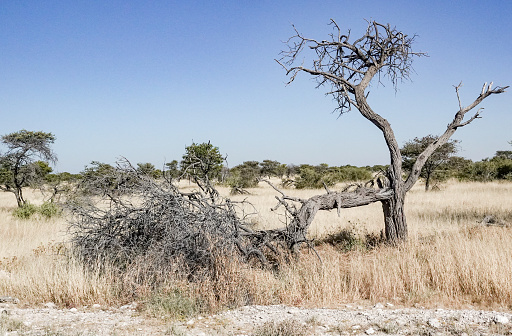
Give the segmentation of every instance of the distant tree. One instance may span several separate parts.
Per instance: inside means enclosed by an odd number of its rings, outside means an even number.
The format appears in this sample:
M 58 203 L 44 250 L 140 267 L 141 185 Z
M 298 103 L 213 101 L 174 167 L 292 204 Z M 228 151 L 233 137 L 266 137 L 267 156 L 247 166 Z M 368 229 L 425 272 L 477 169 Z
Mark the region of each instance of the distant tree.
M 204 191 L 208 193 L 212 192 L 216 193 L 212 186 L 212 182 L 214 179 L 218 179 L 225 159 L 221 154 L 218 147 L 213 146 L 210 142 L 198 144 L 194 143 L 186 148 L 186 152 L 183 156 L 180 164 L 182 173 L 190 178 Z
M 459 141 L 455 140 L 449 140 L 445 143 L 436 149 L 425 162 L 419 176 L 425 179 L 425 189 L 427 192 L 433 179 L 440 179 L 440 175 L 438 173 L 443 165 L 449 162 L 450 157 L 456 154 L 458 150 L 457 145 Z M 417 137 L 405 143 L 405 145 L 400 149 L 403 161 L 402 166 L 405 171 L 410 172 L 418 158 L 428 146 L 439 140 L 439 136 L 428 135 L 421 138 Z
M 315 166 L 310 165 L 306 164 L 302 164 L 299 168 L 298 175 L 295 180 L 294 186 L 298 189 L 317 189 L 322 188 L 325 186 L 333 186 L 337 182 L 336 175 L 330 172 L 327 164 L 322 164 Z
M 495 157 L 496 157 L 508 159 L 512 159 L 512 151 L 496 151 L 494 158 Z
M 59 173 L 50 173 L 45 176 L 45 181 L 44 185 L 40 187 L 40 189 L 46 199 L 52 204 L 55 200 L 59 201 L 61 195 L 68 193 L 72 190 L 72 186 L 82 178 L 82 174 L 72 174 L 68 172 L 63 172 Z
M 260 163 L 257 161 L 246 161 L 242 164 L 234 167 L 230 170 L 230 175 L 227 180 L 227 184 L 232 188 L 232 193 L 240 193 L 243 189 L 256 187 L 258 184 L 258 180 L 261 175 Z
M 448 176 L 454 177 L 460 180 L 466 180 L 470 179 L 469 173 L 473 164 L 474 164 L 472 160 L 468 159 L 458 156 L 451 156 L 448 160 L 446 164 L 444 164 L 442 168 Z
M 297 174 L 299 170 L 299 166 L 298 166 L 294 164 L 287 164 L 286 167 L 286 171 L 285 173 L 287 178 L 291 178 L 296 174 Z
M 336 175 L 336 182 L 360 181 L 365 181 L 372 179 L 373 175 L 371 170 L 366 167 L 359 167 L 348 165 L 338 167 L 333 167 L 332 170 Z
M 277 177 L 281 178 L 282 179 L 285 175 L 287 171 L 287 165 L 285 164 L 279 164 L 279 165 L 276 170 Z
M 26 203 L 22 190 L 25 187 L 37 184 L 44 180 L 44 176 L 51 172 L 51 169 L 46 162 L 38 161 L 35 159 L 40 159 L 54 164 L 58 160 L 51 147 L 55 140 L 55 136 L 51 133 L 47 133 L 40 131 L 33 131 L 21 130 L 1 137 L 2 144 L 6 146 L 7 150 L 4 154 L 0 155 L 0 189 L 7 192 L 11 192 L 15 195 L 18 207 L 23 207 Z
M 150 163 L 138 163 L 137 165 L 137 169 L 136 169 L 139 174 L 151 177 L 156 179 L 162 176 L 162 172 L 160 170 L 156 169 L 154 165 Z
M 181 173 L 179 169 L 179 164 L 177 160 L 174 160 L 168 163 L 165 163 L 166 168 L 164 173 L 166 177 L 167 177 L 171 179 L 178 179 L 181 175 Z
M 262 160 L 264 161 L 260 163 L 261 171 L 261 175 L 269 178 L 273 176 L 279 176 L 279 170 L 281 165 L 278 161 L 270 160 Z

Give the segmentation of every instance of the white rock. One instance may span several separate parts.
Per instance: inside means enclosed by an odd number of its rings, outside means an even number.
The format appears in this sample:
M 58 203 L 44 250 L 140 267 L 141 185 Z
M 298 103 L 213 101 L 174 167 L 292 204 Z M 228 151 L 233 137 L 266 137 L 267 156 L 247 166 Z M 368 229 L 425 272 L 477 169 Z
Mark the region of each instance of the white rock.
M 375 304 L 374 308 L 379 309 L 385 308 L 384 307 L 384 305 L 380 303 L 376 303 L 378 304 Z
M 392 307 L 395 306 L 391 303 L 386 303 L 386 306 L 388 307 Z
M 361 328 L 361 326 L 359 325 L 355 325 L 351 327 L 353 328 L 352 329 L 356 330 Z
M 78 311 L 77 308 L 72 308 L 68 311 L 75 313 Z
M 370 327 L 371 328 L 368 328 L 365 332 L 366 334 L 371 335 L 375 333 L 376 332 L 375 329 L 374 329 Z
M 493 321 L 498 324 L 505 324 L 509 323 L 509 318 L 505 317 L 507 316 L 500 315 L 496 315 L 493 317 Z
M 192 319 L 186 322 L 187 325 L 191 325 L 195 322 L 194 319 Z
M 0 279 L 6 280 L 10 279 L 11 275 L 10 273 L 4 270 L 0 270 Z
M 131 309 L 131 305 L 124 305 L 119 308 L 121 310 L 126 310 Z
M 433 319 L 429 319 L 428 322 L 429 325 L 434 328 L 440 328 L 441 326 L 441 324 L 439 320 L 435 318 L 431 318 Z
M 49 302 L 44 305 L 45 307 L 50 309 L 54 309 L 56 308 L 56 304 L 52 302 Z
M 99 304 L 93 304 L 92 307 L 92 309 L 100 309 L 101 307 L 101 305 Z

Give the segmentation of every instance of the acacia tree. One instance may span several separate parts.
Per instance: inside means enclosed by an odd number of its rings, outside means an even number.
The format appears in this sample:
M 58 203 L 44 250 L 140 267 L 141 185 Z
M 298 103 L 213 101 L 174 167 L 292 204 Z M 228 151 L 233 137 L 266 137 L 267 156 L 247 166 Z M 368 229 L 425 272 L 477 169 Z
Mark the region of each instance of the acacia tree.
M 402 157 L 399 146 L 390 123 L 371 108 L 367 100 L 369 84 L 373 81 L 381 82 L 385 78 L 389 79 L 396 89 L 397 84 L 408 79 L 412 69 L 413 58 L 426 54 L 413 51 L 414 36 L 409 36 L 393 27 L 373 21 L 369 22 L 365 33 L 360 37 L 352 38 L 350 32 L 343 34 L 337 23 L 331 19 L 333 30 L 328 40 L 317 40 L 305 37 L 294 28 L 296 33 L 286 43 L 288 49 L 281 52 L 281 59 L 276 61 L 282 65 L 290 79 L 288 84 L 294 81 L 299 73 L 306 73 L 315 77 L 318 83 L 317 87 L 330 86 L 329 93 L 337 103 L 337 111 L 342 114 L 354 108 L 364 117 L 381 131 L 389 152 L 390 164 L 385 174 L 385 181 L 379 179 L 379 190 L 366 186 L 361 186 L 354 192 L 346 192 L 337 193 L 328 191 L 326 195 L 319 195 L 307 200 L 295 199 L 282 194 L 280 202 L 291 213 L 292 221 L 289 227 L 290 234 L 294 232 L 304 233 L 318 210 L 361 206 L 378 201 L 382 204 L 385 226 L 385 235 L 388 241 L 393 242 L 407 239 L 407 225 L 404 210 L 405 195 L 416 182 L 427 159 L 453 135 L 456 130 L 469 124 L 480 116 L 481 109 L 465 120 L 466 114 L 491 95 L 503 93 L 508 86 L 492 88 L 492 84 L 485 83 L 480 93 L 470 105 L 464 107 L 460 101 L 459 92 L 461 84 L 455 87 L 459 108 L 445 130 L 437 140 L 428 145 L 418 157 L 406 178 L 402 174 Z M 313 57 L 310 68 L 296 63 L 306 64 L 301 55 L 307 50 L 312 51 Z M 300 209 L 296 210 L 286 201 L 296 201 L 302 204 Z
M 7 148 L 6 153 L 0 156 L 0 161 L 1 171 L 0 178 L 1 182 L 0 187 L 3 191 L 14 193 L 19 207 L 22 207 L 26 202 L 23 196 L 22 188 L 30 185 L 37 181 L 42 174 L 44 167 L 36 162 L 37 158 L 48 162 L 55 163 L 57 158 L 51 149 L 50 145 L 54 143 L 56 137 L 51 133 L 47 133 L 39 131 L 36 132 L 24 130 L 1 136 L 1 141 Z
M 214 146 L 210 142 L 198 144 L 194 143 L 191 145 L 186 147 L 186 152 L 183 156 L 180 165 L 181 166 L 183 175 L 187 175 L 189 177 L 204 191 L 210 194 L 218 194 L 211 184 L 212 180 L 219 177 L 225 158 L 220 153 L 219 148 Z
M 446 164 L 453 155 L 457 153 L 458 149 L 457 146 L 458 140 L 448 140 L 446 143 L 436 149 L 426 161 L 419 176 L 425 179 L 425 191 L 429 190 L 431 180 L 435 177 L 435 173 L 441 165 Z M 421 138 L 417 137 L 405 143 L 405 145 L 401 148 L 401 152 L 403 161 L 403 167 L 405 171 L 410 172 L 420 154 L 433 142 L 437 141 L 438 137 L 433 135 L 428 135 Z

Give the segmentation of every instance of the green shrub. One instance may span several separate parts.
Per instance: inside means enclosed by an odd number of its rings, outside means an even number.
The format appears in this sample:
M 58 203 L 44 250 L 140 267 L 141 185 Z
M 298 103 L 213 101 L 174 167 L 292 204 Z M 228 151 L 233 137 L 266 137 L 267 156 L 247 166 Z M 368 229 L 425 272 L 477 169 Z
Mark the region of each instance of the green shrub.
M 45 202 L 39 207 L 38 211 L 44 218 L 49 219 L 51 218 L 60 216 L 62 212 L 62 210 L 56 203 L 50 202 Z
M 319 189 L 324 187 L 324 183 L 328 186 L 333 186 L 337 181 L 335 174 L 329 173 L 328 171 L 317 169 L 314 167 L 304 165 L 300 167 L 299 174 L 295 182 L 295 187 L 298 189 Z
M 358 167 L 346 165 L 348 166 L 344 166 L 335 168 L 336 175 L 336 179 L 340 182 L 351 181 L 363 181 L 372 179 L 373 175 L 371 171 L 363 167 Z
M 183 319 L 198 314 L 200 311 L 200 305 L 196 300 L 187 296 L 177 289 L 170 292 L 162 293 L 162 292 L 154 294 L 147 303 L 146 309 L 156 317 L 164 316 L 174 320 L 179 319 Z
M 22 219 L 28 219 L 38 211 L 38 210 L 37 206 L 30 204 L 32 203 L 27 202 L 21 207 L 16 208 L 13 212 L 13 216 Z
M 44 202 L 41 206 L 37 206 L 27 202 L 21 207 L 16 208 L 13 212 L 13 216 L 22 219 L 30 219 L 34 214 L 38 213 L 44 218 L 48 219 L 62 215 L 62 210 L 56 203 L 48 202 Z

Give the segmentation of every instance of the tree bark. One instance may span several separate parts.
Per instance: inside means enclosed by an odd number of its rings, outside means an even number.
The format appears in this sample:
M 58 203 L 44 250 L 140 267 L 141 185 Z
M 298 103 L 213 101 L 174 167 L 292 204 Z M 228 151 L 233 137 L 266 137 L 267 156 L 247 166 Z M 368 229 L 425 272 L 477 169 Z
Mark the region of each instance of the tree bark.
M 426 172 L 425 185 L 425 191 L 428 191 L 430 186 L 430 181 L 431 175 L 430 171 L 428 171 Z
M 385 229 L 385 236 L 387 241 L 391 243 L 396 243 L 400 241 L 405 241 L 408 236 L 408 232 L 406 218 L 404 211 L 405 193 L 394 193 L 390 199 L 381 202 L 383 210 L 384 215 Z
M 25 203 L 25 201 L 22 194 L 22 191 L 17 189 L 14 189 L 13 192 L 15 195 L 18 207 L 22 207 Z

